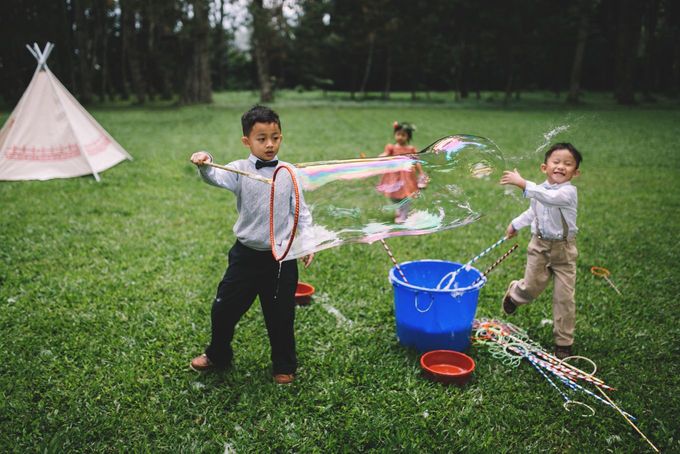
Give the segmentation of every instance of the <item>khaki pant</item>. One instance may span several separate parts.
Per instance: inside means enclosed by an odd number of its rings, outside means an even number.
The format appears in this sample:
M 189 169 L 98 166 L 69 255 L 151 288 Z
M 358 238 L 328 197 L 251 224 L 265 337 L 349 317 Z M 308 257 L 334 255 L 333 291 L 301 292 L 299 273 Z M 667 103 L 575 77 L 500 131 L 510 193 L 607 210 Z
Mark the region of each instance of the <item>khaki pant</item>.
M 576 275 L 576 261 L 578 254 L 575 239 L 561 240 L 543 240 L 534 235 L 528 245 L 527 262 L 524 278 L 510 283 L 507 293 L 517 305 L 529 304 L 544 291 L 552 276 L 554 284 L 553 295 L 553 332 L 555 344 L 561 346 L 570 346 L 574 343 L 575 315 L 576 310 L 574 298 Z

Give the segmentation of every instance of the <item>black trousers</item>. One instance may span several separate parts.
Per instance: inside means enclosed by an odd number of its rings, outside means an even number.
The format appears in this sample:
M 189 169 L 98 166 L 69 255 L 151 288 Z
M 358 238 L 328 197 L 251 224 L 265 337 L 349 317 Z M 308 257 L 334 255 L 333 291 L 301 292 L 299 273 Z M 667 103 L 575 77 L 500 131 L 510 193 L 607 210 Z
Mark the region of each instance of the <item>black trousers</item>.
M 211 342 L 205 352 L 212 362 L 220 366 L 228 366 L 234 357 L 231 345 L 237 323 L 254 302 L 256 296 L 259 296 L 271 347 L 271 357 L 274 374 L 291 374 L 296 372 L 297 364 L 294 331 L 295 303 L 295 294 L 298 278 L 297 260 L 282 261 L 279 277 L 279 263 L 275 261 L 270 251 L 258 251 L 251 249 L 237 241 L 229 252 L 229 264 L 225 274 L 218 287 L 211 314 L 212 330 Z

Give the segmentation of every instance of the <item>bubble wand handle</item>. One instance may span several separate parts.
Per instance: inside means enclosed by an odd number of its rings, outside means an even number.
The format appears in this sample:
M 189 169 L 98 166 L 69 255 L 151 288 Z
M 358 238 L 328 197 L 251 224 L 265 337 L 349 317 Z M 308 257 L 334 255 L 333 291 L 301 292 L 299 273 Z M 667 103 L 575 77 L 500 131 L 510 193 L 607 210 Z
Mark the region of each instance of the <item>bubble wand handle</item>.
M 615 291 L 620 295 L 622 295 L 621 291 L 617 288 L 615 284 L 610 280 L 608 276 L 605 276 L 604 278 Z
M 268 178 L 252 173 L 239 170 L 231 167 L 225 166 L 220 165 L 212 162 L 207 162 L 203 164 L 216 168 L 234 173 L 251 178 L 255 180 L 270 184 L 272 183 L 272 179 Z
M 513 252 L 518 248 L 518 244 L 515 244 L 514 246 L 500 257 L 486 269 L 482 275 L 472 284 L 473 286 L 480 282 L 484 278 Z
M 408 283 L 408 281 L 406 277 L 391 251 L 391 250 L 387 244 L 384 240 L 385 239 L 380 239 L 380 241 L 388 255 L 398 271 L 404 281 L 404 282 Z
M 609 402 L 613 408 L 623 416 L 627 423 L 633 427 L 643 438 L 653 449 L 656 452 L 660 452 L 659 450 L 640 429 L 631 421 L 630 416 L 625 412 L 615 403 L 611 399 L 603 389 L 597 388 L 600 392 Z
M 605 268 L 596 266 L 591 266 L 591 273 L 596 276 L 604 278 L 613 289 L 620 295 L 623 295 L 620 291 L 615 285 L 609 278 L 611 274 L 609 270 Z
M 449 283 L 442 289 L 448 290 L 454 282 L 457 275 L 464 269 L 466 269 L 481 258 L 487 254 L 492 250 L 508 239 L 505 236 L 492 245 L 488 247 L 480 253 L 465 264 L 453 272 L 450 278 Z

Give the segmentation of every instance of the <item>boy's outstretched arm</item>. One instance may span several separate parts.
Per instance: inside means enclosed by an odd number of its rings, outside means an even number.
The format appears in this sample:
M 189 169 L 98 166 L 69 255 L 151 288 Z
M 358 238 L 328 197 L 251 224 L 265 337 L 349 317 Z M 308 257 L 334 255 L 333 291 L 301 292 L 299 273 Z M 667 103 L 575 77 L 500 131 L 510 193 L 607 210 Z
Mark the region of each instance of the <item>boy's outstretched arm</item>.
M 238 183 L 238 176 L 237 174 L 220 169 L 216 169 L 206 165 L 214 161 L 212 157 L 209 153 L 203 151 L 197 151 L 190 156 L 190 161 L 198 167 L 199 173 L 203 179 L 205 181 L 211 185 L 227 189 L 233 192 L 237 191 Z
M 509 171 L 504 171 L 502 176 L 500 180 L 500 184 L 505 185 L 514 185 L 518 187 L 523 190 L 527 189 L 526 188 L 526 181 L 519 173 L 516 169 Z

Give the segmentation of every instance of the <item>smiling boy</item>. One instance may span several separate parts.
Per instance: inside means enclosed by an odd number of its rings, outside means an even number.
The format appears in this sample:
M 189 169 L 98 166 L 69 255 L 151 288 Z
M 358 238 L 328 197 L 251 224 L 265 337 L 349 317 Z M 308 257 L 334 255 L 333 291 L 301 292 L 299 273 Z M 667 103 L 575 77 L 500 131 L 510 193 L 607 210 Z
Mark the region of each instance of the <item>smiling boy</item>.
M 524 227 L 531 226 L 532 237 L 527 249 L 527 262 L 524 278 L 510 283 L 502 302 L 502 309 L 508 315 L 514 313 L 518 306 L 530 303 L 542 293 L 552 278 L 554 284 L 553 295 L 553 332 L 555 343 L 555 355 L 560 359 L 571 356 L 575 327 L 575 288 L 577 251 L 575 237 L 578 230 L 576 225 L 577 207 L 577 190 L 570 181 L 580 174 L 579 167 L 583 157 L 571 143 L 557 143 L 550 147 L 540 168 L 548 179 L 539 185 L 524 179 L 517 170 L 504 172 L 499 184 L 516 186 L 524 191 L 524 196 L 530 199 L 530 208 L 511 221 L 506 230 L 506 237 L 513 237 Z

